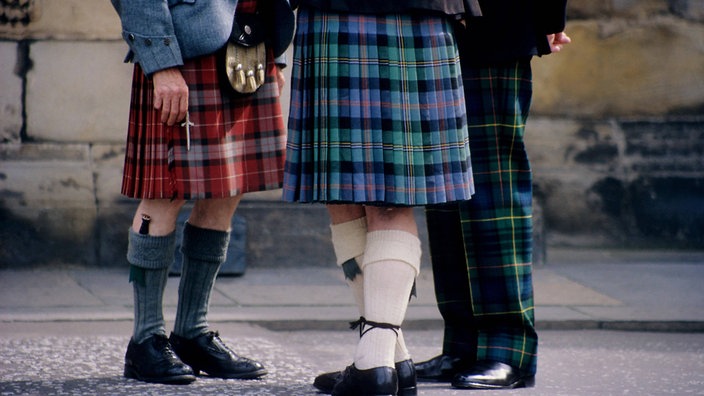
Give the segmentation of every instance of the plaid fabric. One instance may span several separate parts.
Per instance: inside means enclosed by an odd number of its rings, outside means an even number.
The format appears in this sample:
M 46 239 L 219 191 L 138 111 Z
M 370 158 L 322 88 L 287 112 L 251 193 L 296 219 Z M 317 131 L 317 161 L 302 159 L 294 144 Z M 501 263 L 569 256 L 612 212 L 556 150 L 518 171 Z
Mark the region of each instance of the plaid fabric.
M 459 58 L 449 22 L 441 16 L 381 15 L 353 15 L 319 12 L 302 6 L 298 12 L 292 82 L 292 95 L 284 186 L 284 199 L 288 201 L 315 202 L 345 202 L 398 205 L 419 205 L 469 199 L 473 190 Z
M 444 352 L 451 355 L 470 356 L 476 352 L 477 359 L 497 360 L 518 367 L 528 373 L 535 373 L 537 357 L 537 335 L 534 328 L 534 309 L 532 279 L 532 199 L 531 170 L 523 142 L 524 128 L 530 107 L 532 88 L 530 64 L 528 60 L 503 67 L 462 69 L 467 105 L 474 174 L 477 192 L 471 201 L 430 208 L 426 211 L 438 304 L 445 321 Z
M 231 97 L 221 88 L 215 54 L 185 61 L 181 70 L 189 88 L 189 116 L 194 125 L 190 127 L 190 149 L 187 148 L 186 128 L 179 125 L 169 127 L 160 122 L 160 115 L 153 107 L 153 85 L 151 79 L 145 77 L 139 66 L 135 64 L 126 152 L 121 193 L 129 197 L 147 199 L 189 199 L 222 198 L 249 192 L 280 188 L 282 186 L 285 148 L 285 127 L 279 101 L 279 91 L 272 57 L 267 67 L 267 83 L 251 96 Z

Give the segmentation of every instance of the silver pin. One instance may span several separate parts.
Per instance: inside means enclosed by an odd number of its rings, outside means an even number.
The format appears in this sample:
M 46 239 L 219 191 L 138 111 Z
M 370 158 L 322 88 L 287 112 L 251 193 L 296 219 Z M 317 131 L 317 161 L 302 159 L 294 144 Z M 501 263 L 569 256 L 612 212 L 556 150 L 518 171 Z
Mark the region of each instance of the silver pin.
M 182 127 L 186 127 L 186 145 L 187 151 L 190 151 L 190 127 L 195 125 L 194 123 L 190 121 L 190 117 L 189 112 L 187 112 L 185 121 L 181 124 Z

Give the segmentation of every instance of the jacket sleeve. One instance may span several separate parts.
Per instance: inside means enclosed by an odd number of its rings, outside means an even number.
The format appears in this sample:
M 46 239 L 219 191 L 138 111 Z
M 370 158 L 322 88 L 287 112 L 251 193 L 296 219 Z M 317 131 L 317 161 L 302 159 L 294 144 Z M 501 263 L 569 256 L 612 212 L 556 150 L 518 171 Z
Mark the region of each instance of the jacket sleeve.
M 535 0 L 537 6 L 537 26 L 541 33 L 546 34 L 558 33 L 564 31 L 566 23 L 566 6 L 567 0 Z
M 130 52 L 128 59 L 140 65 L 146 75 L 150 75 L 157 71 L 172 67 L 183 65 L 183 59 L 177 38 L 175 34 L 169 6 L 171 3 L 192 2 L 196 0 L 111 0 L 113 5 L 120 17 L 122 26 L 122 36 L 129 46 Z

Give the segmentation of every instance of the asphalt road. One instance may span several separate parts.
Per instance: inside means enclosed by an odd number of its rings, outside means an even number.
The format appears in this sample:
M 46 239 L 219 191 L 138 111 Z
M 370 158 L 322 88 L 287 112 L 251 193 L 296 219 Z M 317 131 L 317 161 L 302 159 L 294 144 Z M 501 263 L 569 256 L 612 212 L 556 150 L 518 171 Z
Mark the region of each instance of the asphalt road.
M 78 322 L 0 323 L 0 395 L 316 395 L 311 380 L 320 372 L 341 369 L 350 362 L 357 335 L 355 331 L 273 331 L 242 323 L 213 323 L 212 328 L 219 330 L 223 339 L 239 353 L 262 361 L 270 371 L 262 380 L 246 381 L 224 380 L 201 377 L 194 384 L 183 386 L 147 384 L 122 378 L 123 355 L 131 329 L 129 321 Z M 540 331 L 539 370 L 535 388 L 506 391 L 476 391 L 451 389 L 448 384 L 420 384 L 421 395 L 584 395 L 704 395 L 704 333 L 658 333 L 582 330 L 556 331 Z M 406 339 L 416 361 L 430 358 L 439 352 L 442 334 L 440 330 L 407 330 Z

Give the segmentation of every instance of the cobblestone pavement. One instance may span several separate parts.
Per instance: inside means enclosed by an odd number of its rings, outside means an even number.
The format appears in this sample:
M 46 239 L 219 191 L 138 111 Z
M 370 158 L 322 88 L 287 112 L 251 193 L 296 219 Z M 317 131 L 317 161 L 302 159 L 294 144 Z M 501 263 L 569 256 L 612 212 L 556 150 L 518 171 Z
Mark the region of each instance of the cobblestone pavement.
M 356 333 L 351 331 L 272 331 L 246 324 L 218 323 L 212 327 L 219 329 L 224 340 L 239 353 L 262 361 L 270 371 L 263 380 L 241 381 L 201 377 L 192 384 L 184 386 L 149 384 L 123 378 L 122 365 L 129 329 L 129 322 L 89 322 L 85 323 L 70 323 L 0 324 L 0 395 L 308 395 L 315 395 L 316 391 L 311 385 L 313 377 L 321 372 L 339 369 L 348 364 L 356 341 Z M 536 388 L 508 391 L 481 391 L 481 396 L 508 395 L 704 395 L 704 334 L 626 332 L 590 330 L 586 331 L 541 331 L 539 371 Z M 423 360 L 439 353 L 442 335 L 440 330 L 409 330 L 405 334 L 416 360 Z M 420 395 L 469 395 L 477 392 L 452 389 L 446 384 L 420 384 Z

